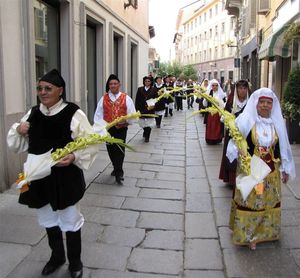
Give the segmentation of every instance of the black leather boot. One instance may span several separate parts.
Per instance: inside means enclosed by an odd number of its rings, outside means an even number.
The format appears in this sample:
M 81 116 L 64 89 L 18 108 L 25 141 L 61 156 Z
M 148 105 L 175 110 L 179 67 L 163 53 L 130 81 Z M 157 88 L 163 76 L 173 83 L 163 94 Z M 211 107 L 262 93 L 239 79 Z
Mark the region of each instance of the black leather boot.
M 69 262 L 69 269 L 71 277 L 72 278 L 81 278 L 83 273 L 82 269 L 83 265 L 81 259 L 81 229 L 77 230 L 79 231 L 74 232 L 70 232 L 70 231 L 66 232 L 67 253 L 67 255 Z
M 42 275 L 48 275 L 52 273 L 65 263 L 66 259 L 65 258 L 65 254 L 63 242 L 62 232 L 58 226 L 54 226 L 56 227 L 46 228 L 46 230 L 48 238 L 48 242 L 52 252 L 50 259 L 44 267 L 42 271 Z

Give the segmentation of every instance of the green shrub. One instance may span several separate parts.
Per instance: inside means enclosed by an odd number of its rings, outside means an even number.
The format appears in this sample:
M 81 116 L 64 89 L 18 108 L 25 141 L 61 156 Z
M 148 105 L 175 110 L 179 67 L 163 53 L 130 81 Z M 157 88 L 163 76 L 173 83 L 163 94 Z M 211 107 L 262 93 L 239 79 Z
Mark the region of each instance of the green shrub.
M 285 117 L 291 120 L 295 120 L 300 114 L 300 65 L 298 64 L 295 68 L 291 70 L 288 76 L 288 80 L 284 88 L 284 94 L 282 103 L 282 107 L 283 113 Z

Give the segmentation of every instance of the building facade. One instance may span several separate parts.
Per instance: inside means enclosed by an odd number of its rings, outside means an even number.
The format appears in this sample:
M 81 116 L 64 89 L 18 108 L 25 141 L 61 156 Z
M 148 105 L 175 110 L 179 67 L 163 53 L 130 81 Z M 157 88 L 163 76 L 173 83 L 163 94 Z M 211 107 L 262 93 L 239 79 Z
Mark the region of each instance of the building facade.
M 16 175 L 22 168 L 24 157 L 19 155 L 12 154 L 6 147 L 6 134 L 12 123 L 18 121 L 30 107 L 37 103 L 37 98 L 35 92 L 36 82 L 44 73 L 53 68 L 59 68 L 66 82 L 66 90 L 67 100 L 77 103 L 88 116 L 91 123 L 97 103 L 105 90 L 105 83 L 108 76 L 112 73 L 117 74 L 122 84 L 122 91 L 126 92 L 133 98 L 138 86 L 138 82 L 148 71 L 149 28 L 148 23 L 148 0 L 117 0 L 1 0 L 0 5 L 0 125 L 1 130 L 0 143 L 0 191 L 7 188 L 14 182 Z
M 234 63 L 236 56 L 236 40 L 234 34 L 235 18 L 228 15 L 225 9 L 225 1 L 212 0 L 210 1 L 197 1 L 198 7 L 193 7 L 189 6 L 182 8 L 179 12 L 177 22 L 177 32 L 174 39 L 176 52 L 176 60 L 184 65 L 193 64 L 198 73 L 200 81 L 205 78 L 211 79 L 216 78 L 222 83 L 229 78 L 237 80 L 239 71 L 237 70 L 238 62 Z
M 287 80 L 288 74 L 290 70 L 299 60 L 299 47 L 296 42 L 292 45 L 286 45 L 284 41 L 284 31 L 294 22 L 299 20 L 300 4 L 300 0 L 276 0 L 272 1 L 268 0 L 226 0 L 226 8 L 229 14 L 235 16 L 238 23 L 236 27 L 235 33 L 239 48 L 239 53 L 241 60 L 241 74 L 242 78 L 249 78 L 253 86 L 253 90 L 262 87 L 268 87 L 275 91 L 278 97 L 282 99 L 284 85 Z

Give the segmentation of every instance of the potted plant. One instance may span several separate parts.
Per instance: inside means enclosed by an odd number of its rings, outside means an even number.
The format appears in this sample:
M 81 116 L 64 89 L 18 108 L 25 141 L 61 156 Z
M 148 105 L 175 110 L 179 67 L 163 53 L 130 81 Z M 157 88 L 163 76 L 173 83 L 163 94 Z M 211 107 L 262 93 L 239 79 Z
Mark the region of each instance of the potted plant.
M 287 127 L 290 143 L 300 143 L 300 84 L 300 63 L 295 68 L 291 70 L 288 76 L 288 80 L 284 88 L 284 93 L 283 97 L 282 106 L 283 113 L 287 121 Z

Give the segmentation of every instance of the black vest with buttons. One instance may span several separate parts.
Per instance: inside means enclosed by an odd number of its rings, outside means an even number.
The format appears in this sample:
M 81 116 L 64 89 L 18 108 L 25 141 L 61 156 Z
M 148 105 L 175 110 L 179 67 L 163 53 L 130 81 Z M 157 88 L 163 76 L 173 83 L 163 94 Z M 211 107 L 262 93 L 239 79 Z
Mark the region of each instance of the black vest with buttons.
M 50 204 L 53 210 L 61 210 L 69 206 L 76 204 L 83 196 L 85 189 L 85 183 L 82 170 L 75 165 L 73 164 L 66 167 L 52 167 L 50 175 L 39 180 L 32 181 L 29 187 L 29 191 L 20 194 L 19 202 L 33 208 L 40 208 L 48 204 Z M 54 151 L 58 148 L 62 148 L 68 143 L 72 141 L 70 126 L 73 115 L 79 108 L 76 104 L 68 103 L 67 106 L 58 113 L 52 116 L 46 116 L 40 111 L 38 106 L 33 107 L 30 115 L 27 121 L 30 122 L 29 137 L 29 147 L 28 152 L 32 154 L 42 154 L 50 150 Z

